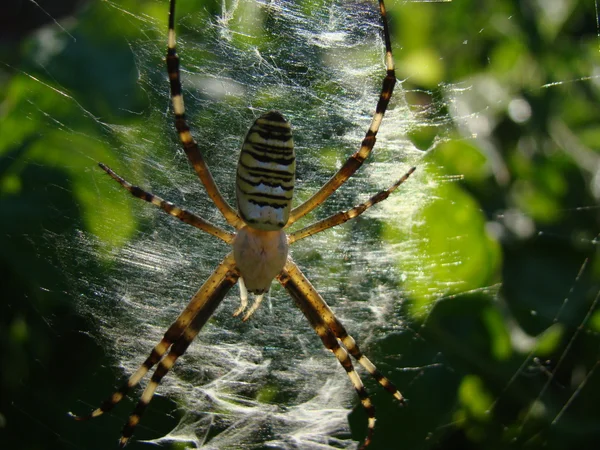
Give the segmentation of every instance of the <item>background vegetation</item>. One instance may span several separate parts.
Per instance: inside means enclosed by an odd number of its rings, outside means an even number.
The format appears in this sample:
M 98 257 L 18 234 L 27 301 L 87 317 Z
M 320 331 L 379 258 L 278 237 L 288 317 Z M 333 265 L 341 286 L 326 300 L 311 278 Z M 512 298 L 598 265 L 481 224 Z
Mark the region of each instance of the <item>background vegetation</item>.
M 407 104 L 420 117 L 417 125 L 409 128 L 408 138 L 423 154 L 418 161 L 425 178 L 447 181 L 436 185 L 414 220 L 423 225 L 407 230 L 393 217 L 366 231 L 391 246 L 410 242 L 416 258 L 396 261 L 398 270 L 408 275 L 398 290 L 404 298 L 396 312 L 413 332 L 391 334 L 371 349 L 377 362 L 389 354 L 402 354 L 401 367 L 421 367 L 423 371 L 394 372 L 392 377 L 412 401 L 402 411 L 381 394 L 377 396 L 379 417 L 375 449 L 413 449 L 596 448 L 600 443 L 600 314 L 596 303 L 600 290 L 600 268 L 598 256 L 600 176 L 598 52 L 600 47 L 597 4 L 593 0 L 503 1 L 456 0 L 450 3 L 411 3 L 389 0 L 398 71 Z M 74 237 L 79 229 L 92 234 L 107 248 L 122 246 L 144 223 L 135 221 L 131 203 L 110 202 L 116 191 L 107 183 L 97 183 L 96 160 L 127 166 L 118 156 L 119 149 L 140 137 L 119 131 L 119 126 L 142 130 L 159 143 L 166 132 L 155 118 L 159 94 L 148 91 L 135 42 L 150 41 L 161 49 L 143 57 L 146 64 L 160 66 L 165 33 L 132 24 L 131 16 L 152 16 L 166 22 L 166 2 L 119 0 L 115 2 L 15 2 L 0 7 L 0 433 L 0 447 L 25 449 L 106 448 L 114 443 L 127 409 L 99 426 L 76 425 L 65 415 L 84 399 L 100 398 L 112 389 L 115 376 L 110 347 L 94 339 L 98 325 L 76 307 L 73 275 L 100 287 L 105 269 L 100 250 L 95 261 L 78 259 Z M 166 433 L 177 423 L 177 417 L 163 415 L 174 404 L 163 398 L 156 400 L 143 425 L 152 438 Z M 182 2 L 182 10 L 218 14 L 219 2 Z M 349 417 L 356 440 L 364 433 L 364 415 L 358 410 Z M 162 146 L 147 146 L 145 156 L 167 159 L 171 149 L 166 141 Z M 444 370 L 425 370 L 435 360 Z M 447 255 L 460 264 L 443 264 Z M 71 240 L 69 245 L 55 245 L 62 239 Z

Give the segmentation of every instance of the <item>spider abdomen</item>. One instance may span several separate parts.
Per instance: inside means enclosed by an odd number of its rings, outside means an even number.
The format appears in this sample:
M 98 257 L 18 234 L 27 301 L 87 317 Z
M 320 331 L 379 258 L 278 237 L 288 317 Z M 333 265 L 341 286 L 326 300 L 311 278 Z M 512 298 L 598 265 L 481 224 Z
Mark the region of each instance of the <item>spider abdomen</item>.
M 278 230 L 283 228 L 288 221 L 292 200 L 295 176 L 295 156 L 290 125 L 278 111 L 270 111 L 257 119 L 250 129 L 243 144 L 237 169 L 236 190 L 238 208 L 241 218 L 252 228 L 263 230 Z

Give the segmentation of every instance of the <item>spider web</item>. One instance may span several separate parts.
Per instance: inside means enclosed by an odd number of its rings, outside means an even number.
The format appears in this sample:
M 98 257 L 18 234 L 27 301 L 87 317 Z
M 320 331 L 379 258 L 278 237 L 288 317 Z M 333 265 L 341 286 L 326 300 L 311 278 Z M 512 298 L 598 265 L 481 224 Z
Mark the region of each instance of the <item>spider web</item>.
M 466 6 L 388 2 L 399 81 L 382 125 L 375 150 L 362 169 L 298 227 L 357 204 L 395 181 L 412 165 L 418 169 L 393 196 L 354 221 L 297 243 L 291 250 L 294 259 L 377 367 L 392 379 L 410 401 L 403 409 L 359 369 L 378 411 L 374 449 L 477 448 L 592 446 L 600 440 L 597 424 L 599 341 L 597 237 L 598 159 L 585 136 L 573 132 L 572 122 L 557 114 L 550 130 L 525 133 L 517 126 L 534 122 L 541 94 L 564 96 L 583 83 L 597 97 L 597 78 L 580 67 L 529 80 L 523 91 L 515 91 L 510 76 L 457 76 L 446 85 L 436 46 L 455 59 L 486 45 L 464 20 Z M 50 197 L 48 211 L 70 224 L 55 228 L 43 222 L 40 242 L 18 227 L 4 232 L 34 241 L 39 260 L 49 252 L 65 283 L 54 285 L 50 275 L 37 281 L 39 288 L 60 294 L 86 323 L 78 325 L 79 347 L 66 346 L 77 374 L 77 383 L 60 405 L 79 414 L 96 407 L 123 378 L 138 367 L 183 307 L 228 251 L 227 246 L 131 197 L 95 166 L 101 160 L 129 181 L 219 224 L 224 225 L 182 152 L 174 131 L 165 66 L 167 1 L 100 1 L 81 11 L 78 23 L 45 28 L 31 41 L 29 64 L 7 66 L 16 76 L 7 99 L 29 92 L 14 114 L 3 117 L 5 142 L 24 142 L 27 164 L 64 171 L 69 184 L 50 177 L 36 198 Z M 376 3 L 359 0 L 323 2 L 234 0 L 219 2 L 178 2 L 177 26 L 187 117 L 220 189 L 234 205 L 234 176 L 240 144 L 251 122 L 268 108 L 280 110 L 293 125 L 297 156 L 296 205 L 317 190 L 357 148 L 371 120 L 384 72 L 383 45 Z M 274 284 L 264 304 L 247 324 L 230 316 L 240 303 L 235 287 L 192 345 L 162 383 L 130 446 L 134 449 L 156 444 L 174 448 L 257 449 L 357 448 L 366 431 L 366 417 L 345 374 L 279 285 Z M 57 447 L 104 448 L 115 441 L 134 403 L 125 401 L 113 413 L 85 424 L 55 424 L 17 397 L 16 411 L 59 437 Z M 532 2 L 523 16 L 541 25 L 546 35 L 566 33 L 575 1 Z M 471 40 L 447 42 L 434 31 L 432 43 L 414 44 L 420 30 L 444 14 L 447 28 L 465 27 Z M 10 169 L 3 173 L 3 193 L 18 192 L 18 179 L 26 180 L 19 150 L 6 146 Z M 485 25 L 510 35 L 512 11 L 500 11 Z M 569 193 L 577 202 L 557 202 L 567 192 L 559 172 L 582 171 Z M 57 311 L 37 311 L 49 329 L 60 321 Z M 592 30 L 582 36 L 598 35 L 597 12 L 583 14 Z M 76 207 L 57 202 L 54 191 L 71 193 Z M 35 126 L 19 128 L 23 116 L 43 125 L 41 136 Z M 17 259 L 21 273 L 30 273 L 30 262 Z M 506 39 L 507 61 L 518 44 Z M 7 255 L 20 252 L 17 243 L 7 243 Z M 500 142 L 499 134 L 521 137 Z M 66 73 L 81 65 L 76 77 Z M 519 150 L 507 156 L 509 144 Z

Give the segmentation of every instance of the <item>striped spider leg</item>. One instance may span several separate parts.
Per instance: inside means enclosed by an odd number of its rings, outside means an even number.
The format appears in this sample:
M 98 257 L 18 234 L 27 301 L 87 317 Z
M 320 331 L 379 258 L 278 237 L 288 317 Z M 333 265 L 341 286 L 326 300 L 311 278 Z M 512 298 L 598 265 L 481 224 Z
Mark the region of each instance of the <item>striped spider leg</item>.
M 323 202 L 355 173 L 373 149 L 380 124 L 391 97 L 396 80 L 384 0 L 378 0 L 383 28 L 386 51 L 386 74 L 373 119 L 359 150 L 348 159 L 331 179 L 307 201 L 295 208 L 291 208 L 295 176 L 295 155 L 290 125 L 278 111 L 271 111 L 260 116 L 251 127 L 242 145 L 236 175 L 237 211 L 223 198 L 190 131 L 185 116 L 174 27 L 175 0 L 170 0 L 167 64 L 176 129 L 185 152 L 211 199 L 235 232 L 225 230 L 184 209 L 129 183 L 104 164 L 99 165 L 108 175 L 134 196 L 155 205 L 171 215 L 230 244 L 233 248 L 193 297 L 143 363 L 118 390 L 87 416 L 74 416 L 78 421 L 97 417 L 110 410 L 156 366 L 150 380 L 122 431 L 120 446 L 125 446 L 163 378 L 192 342 L 233 285 L 240 283 L 241 306 L 233 314 L 238 315 L 247 309 L 249 291 L 256 297 L 242 320 L 250 319 L 275 278 L 286 289 L 324 344 L 335 356 L 345 370 L 368 416 L 368 434 L 361 448 L 366 448 L 372 440 L 375 423 L 375 411 L 359 375 L 354 369 L 350 355 L 385 389 L 403 404 L 404 397 L 361 351 L 357 344 L 288 254 L 289 245 L 357 217 L 372 206 L 383 201 L 415 171 L 414 167 L 389 187 L 349 210 L 340 212 L 288 235 L 284 230 Z
M 373 149 L 376 142 L 376 137 L 393 92 L 396 83 L 395 66 L 393 57 L 389 27 L 384 0 L 378 0 L 379 8 L 383 26 L 383 33 L 385 45 L 385 53 L 386 75 L 383 80 L 381 92 L 376 106 L 376 110 L 370 125 L 358 151 L 351 155 L 333 177 L 322 186 L 311 198 L 292 210 L 286 227 L 290 226 L 299 219 L 310 212 L 322 203 L 354 174 L 362 165 Z

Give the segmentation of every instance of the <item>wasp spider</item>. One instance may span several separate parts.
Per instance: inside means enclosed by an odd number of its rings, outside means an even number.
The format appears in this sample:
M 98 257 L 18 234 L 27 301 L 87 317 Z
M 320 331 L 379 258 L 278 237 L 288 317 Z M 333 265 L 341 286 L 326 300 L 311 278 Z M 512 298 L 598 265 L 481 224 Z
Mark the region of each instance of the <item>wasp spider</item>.
M 376 136 L 396 82 L 389 32 L 384 1 L 378 0 L 384 34 L 386 73 L 374 116 L 360 147 L 325 185 L 308 200 L 295 208 L 291 208 L 295 175 L 295 156 L 290 125 L 278 111 L 271 111 L 259 117 L 251 127 L 242 146 L 236 177 L 237 211 L 232 208 L 220 193 L 186 122 L 174 28 L 175 0 L 170 1 L 167 65 L 176 129 L 186 154 L 211 199 L 235 232 L 224 230 L 194 214 L 129 183 L 104 164 L 99 164 L 101 168 L 132 195 L 155 205 L 173 216 L 230 244 L 233 248 L 199 290 L 143 363 L 124 385 L 88 416 L 75 416 L 79 421 L 96 417 L 112 409 L 157 364 L 156 369 L 122 432 L 121 447 L 126 445 L 162 379 L 186 350 L 233 285 L 240 283 L 241 305 L 233 315 L 244 313 L 243 320 L 247 320 L 259 306 L 264 294 L 275 278 L 285 288 L 313 327 L 327 349 L 331 350 L 345 370 L 368 415 L 368 433 L 362 448 L 370 445 L 375 424 L 375 411 L 361 380 L 355 371 L 349 353 L 380 384 L 398 400 L 404 403 L 404 397 L 362 352 L 329 307 L 288 254 L 289 245 L 354 218 L 375 204 L 384 200 L 415 171 L 414 167 L 387 189 L 378 193 L 365 202 L 289 234 L 284 230 L 322 203 L 358 170 L 374 147 Z M 248 291 L 256 296 L 248 309 Z

